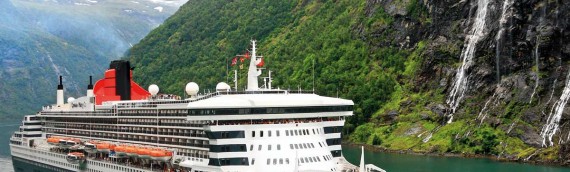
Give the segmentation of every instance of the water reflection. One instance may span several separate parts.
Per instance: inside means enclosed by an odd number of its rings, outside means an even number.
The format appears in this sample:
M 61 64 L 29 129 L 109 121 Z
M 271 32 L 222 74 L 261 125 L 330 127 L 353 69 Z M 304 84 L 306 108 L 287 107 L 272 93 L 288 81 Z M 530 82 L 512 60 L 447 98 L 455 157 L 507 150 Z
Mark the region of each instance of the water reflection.
M 417 155 L 412 155 L 374 152 L 366 151 L 365 154 L 365 163 L 367 164 L 371 163 L 384 169 L 389 172 L 454 172 L 526 172 L 570 172 L 570 168 L 550 166 L 545 166 L 516 163 L 499 162 L 483 158 L 471 158 L 449 157 L 441 157 Z M 359 164 L 361 152 L 359 147 L 343 146 L 343 154 L 348 161 L 354 164 Z

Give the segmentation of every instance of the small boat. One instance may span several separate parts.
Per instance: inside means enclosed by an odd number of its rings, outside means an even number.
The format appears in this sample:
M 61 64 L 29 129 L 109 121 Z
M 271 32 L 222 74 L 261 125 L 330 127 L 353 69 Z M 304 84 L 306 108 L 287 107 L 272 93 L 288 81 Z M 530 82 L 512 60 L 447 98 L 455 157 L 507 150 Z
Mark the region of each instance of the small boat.
M 172 157 L 172 152 L 170 151 L 165 150 L 161 149 L 157 149 L 150 152 L 151 156 L 151 159 L 157 161 L 165 162 L 169 161 Z
M 69 163 L 73 164 L 77 164 L 85 162 L 86 159 L 84 154 L 80 152 L 72 152 L 68 154 L 67 153 L 66 159 Z
M 53 136 L 47 139 L 48 144 L 53 145 L 58 145 L 61 138 L 59 137 Z
M 141 147 L 137 149 L 137 153 L 139 157 L 139 158 L 144 159 L 151 159 L 150 153 L 151 155 L 151 149 L 143 147 Z
M 96 148 L 98 152 L 109 153 L 110 151 L 110 144 L 108 143 L 98 143 L 100 144 L 96 144 Z
M 138 157 L 137 151 L 138 147 L 134 146 L 127 146 L 125 149 L 126 154 L 131 157 Z
M 115 156 L 120 157 L 126 157 L 127 155 L 125 148 L 126 150 L 126 146 L 122 145 L 119 145 L 114 148 L 115 154 Z
M 85 144 L 84 142 L 84 150 L 89 153 L 97 153 L 97 149 L 96 145 L 90 142 L 86 142 Z
M 69 147 L 69 149 L 73 151 L 77 150 L 82 149 L 82 146 L 80 144 L 76 144 Z

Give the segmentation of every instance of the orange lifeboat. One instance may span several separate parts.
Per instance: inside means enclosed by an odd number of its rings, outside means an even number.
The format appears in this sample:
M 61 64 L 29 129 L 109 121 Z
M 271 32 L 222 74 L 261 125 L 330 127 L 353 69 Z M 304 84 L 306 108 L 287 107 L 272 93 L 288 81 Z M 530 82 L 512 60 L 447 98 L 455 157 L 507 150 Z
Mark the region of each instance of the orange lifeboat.
M 66 159 L 69 163 L 73 164 L 77 164 L 85 162 L 85 158 L 86 159 L 84 154 L 79 152 L 72 152 L 68 154 L 67 153 Z
M 144 159 L 149 159 L 151 158 L 150 154 L 151 156 L 151 149 L 142 147 L 141 147 L 137 149 L 137 153 L 139 157 L 139 158 Z
M 160 161 L 165 162 L 171 159 L 172 157 L 172 152 L 170 151 L 165 150 L 161 149 L 158 149 L 151 151 L 150 154 L 152 160 Z
M 127 156 L 126 151 L 126 146 L 122 145 L 117 145 L 119 146 L 114 147 L 114 149 L 116 156 L 121 157 Z
M 48 144 L 53 145 L 57 145 L 59 142 L 60 138 L 58 137 L 53 136 L 53 137 L 48 138 L 47 140 Z
M 125 149 L 126 154 L 131 157 L 138 157 L 137 151 L 138 147 L 134 146 L 127 146 Z
M 109 146 L 109 150 L 112 151 L 114 151 L 116 146 L 115 144 L 110 144 Z
M 109 153 L 110 151 L 110 144 L 108 143 L 98 143 L 100 144 L 96 144 L 96 148 L 98 152 L 100 152 Z

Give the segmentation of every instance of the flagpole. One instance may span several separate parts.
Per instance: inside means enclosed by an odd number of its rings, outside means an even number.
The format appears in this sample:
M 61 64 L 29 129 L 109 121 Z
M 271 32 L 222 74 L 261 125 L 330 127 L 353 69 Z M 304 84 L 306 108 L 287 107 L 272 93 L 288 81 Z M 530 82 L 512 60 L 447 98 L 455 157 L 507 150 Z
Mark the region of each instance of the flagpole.
M 226 83 L 229 83 L 229 66 L 231 65 L 233 65 L 229 63 L 229 59 L 232 59 L 232 63 L 233 63 L 233 59 L 238 57 L 240 55 L 237 55 L 232 57 L 226 58 Z
M 226 61 L 226 74 L 225 72 L 226 76 L 226 83 L 228 83 L 229 79 L 229 75 L 228 77 L 229 73 L 228 75 L 229 70 L 229 66 L 228 62 L 229 58 L 227 58 Z

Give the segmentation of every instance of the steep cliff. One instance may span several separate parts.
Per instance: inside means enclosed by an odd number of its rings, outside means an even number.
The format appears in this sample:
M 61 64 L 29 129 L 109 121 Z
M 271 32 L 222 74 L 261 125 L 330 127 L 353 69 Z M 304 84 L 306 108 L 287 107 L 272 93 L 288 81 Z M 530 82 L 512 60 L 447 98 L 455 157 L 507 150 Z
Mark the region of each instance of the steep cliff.
M 196 81 L 204 88 L 213 88 L 218 81 L 226 81 L 226 60 L 246 49 L 248 40 L 252 38 L 260 41 L 260 49 L 269 68 L 275 72 L 275 84 L 285 89 L 313 89 L 313 81 L 318 94 L 353 99 L 356 104 L 355 114 L 344 128 L 348 141 L 375 145 L 390 150 L 445 153 L 484 154 L 512 160 L 566 163 L 570 137 L 569 112 L 566 107 L 570 94 L 570 65 L 569 61 L 570 50 L 568 26 L 570 2 L 559 0 L 501 0 L 497 1 L 481 0 L 458 1 L 404 0 L 263 2 L 253 0 L 240 1 L 189 1 L 177 13 L 130 50 L 129 57 L 140 71 L 135 73 L 143 85 L 157 83 L 165 87 L 166 92 L 182 93 L 183 85 L 190 81 Z M 240 76 L 245 76 L 245 71 L 240 71 Z

